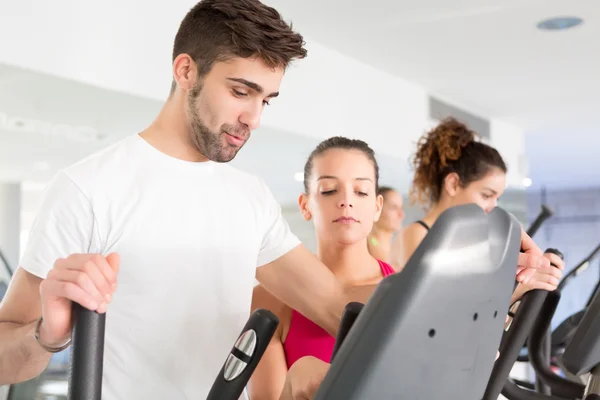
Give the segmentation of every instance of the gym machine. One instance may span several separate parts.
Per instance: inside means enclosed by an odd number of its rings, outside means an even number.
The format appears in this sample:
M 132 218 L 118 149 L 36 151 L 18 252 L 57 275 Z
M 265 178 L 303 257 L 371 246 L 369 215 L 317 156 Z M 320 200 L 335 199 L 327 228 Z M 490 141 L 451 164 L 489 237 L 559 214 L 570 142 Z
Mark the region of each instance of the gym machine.
M 363 309 L 352 312 L 352 306 L 347 307 L 340 331 L 345 338 L 338 337 L 333 361 L 315 399 L 442 400 L 451 399 L 480 400 L 491 372 L 510 301 L 519 251 L 521 227 L 517 219 L 499 207 L 487 215 L 477 205 L 464 205 L 451 208 L 442 214 L 414 253 L 402 273 L 389 276 L 380 283 Z M 101 394 L 105 315 L 90 311 L 76 305 L 69 387 L 69 400 L 100 400 Z M 239 398 L 276 327 L 276 320 L 267 310 L 259 310 L 253 314 L 225 362 L 208 399 L 231 400 Z M 357 319 L 350 330 L 343 327 L 346 320 Z
M 541 207 L 540 212 L 527 230 L 527 234 L 531 237 L 535 235 L 544 222 L 553 216 L 553 210 L 548 206 L 542 203 Z
M 529 352 L 531 363 L 537 375 L 549 389 L 550 395 L 527 390 L 510 383 L 505 385 L 502 394 L 510 400 L 600 400 L 600 295 L 596 293 L 574 333 L 571 341 L 567 344 L 561 360 L 564 369 L 570 374 L 571 378 L 564 378 L 551 371 L 544 361 L 542 344 L 560 297 L 560 292 L 546 292 L 544 301 L 540 303 L 524 301 L 517 313 L 512 329 L 516 332 L 528 330 L 526 326 L 520 324 L 517 320 L 521 312 L 528 313 L 537 311 L 538 316 L 530 333 L 529 344 Z M 502 384 L 503 377 L 492 374 L 490 385 Z M 507 359 L 497 361 L 511 366 L 513 360 Z M 530 297 L 536 297 L 540 292 L 532 291 Z
M 314 400 L 336 399 L 427 400 L 449 399 L 480 400 L 491 372 L 510 300 L 519 251 L 521 227 L 515 218 L 499 208 L 486 215 L 478 206 L 467 205 L 449 209 L 441 215 L 417 249 L 401 273 L 389 276 L 382 281 L 362 310 L 341 345 Z
M 106 314 L 99 314 L 74 303 L 75 321 L 72 336 L 71 366 L 69 374 L 68 400 L 101 400 L 102 394 L 103 359 L 105 322 Z M 237 400 L 243 392 L 252 374 L 265 351 L 279 323 L 278 319 L 270 310 L 258 309 L 252 313 L 227 358 L 206 399 L 211 400 Z
M 586 312 L 598 294 L 600 287 L 600 280 L 589 297 L 587 301 L 584 309 L 572 315 L 566 319 L 552 332 L 548 329 L 541 340 L 537 337 L 532 336 L 528 341 L 527 348 L 529 353 L 533 352 L 537 347 L 543 346 L 543 353 L 542 357 L 536 356 L 534 369 L 540 369 L 543 364 L 542 374 L 552 366 L 558 366 L 568 376 L 575 381 L 579 381 L 579 379 L 568 371 L 562 363 L 561 359 L 561 355 L 572 340 Z M 562 291 L 568 283 L 575 277 L 579 275 L 589 267 L 592 261 L 600 252 L 600 243 L 594 250 L 564 276 L 554 293 L 550 295 L 553 300 L 549 300 L 557 303 L 554 307 L 549 309 L 552 313 L 551 320 Z M 541 393 L 550 394 L 550 387 L 540 379 L 536 379 L 536 386 L 528 382 L 516 381 L 514 382 L 527 389 L 534 389 Z M 530 355 L 527 353 L 519 355 L 517 362 L 527 362 L 532 361 Z M 540 320 L 547 317 L 544 315 L 540 315 Z M 554 359 L 558 360 L 556 364 L 551 361 Z

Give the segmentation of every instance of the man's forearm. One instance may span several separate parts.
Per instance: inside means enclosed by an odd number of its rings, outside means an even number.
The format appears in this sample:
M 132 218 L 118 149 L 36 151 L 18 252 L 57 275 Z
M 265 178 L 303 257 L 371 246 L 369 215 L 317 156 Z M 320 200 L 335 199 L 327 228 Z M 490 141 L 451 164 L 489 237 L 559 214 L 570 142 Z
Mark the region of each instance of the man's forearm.
M 34 335 L 35 327 L 35 322 L 25 325 L 8 322 L 0 322 L 0 385 L 19 383 L 33 378 L 41 374 L 47 366 L 51 357 L 51 353 L 46 352 L 37 342 Z
M 282 302 L 291 308 L 299 312 L 334 336 L 336 336 L 344 309 L 347 304 L 354 301 L 365 303 L 375 288 L 375 285 L 355 287 L 344 287 L 331 271 L 303 246 L 299 246 L 274 262 L 258 268 L 256 277 L 263 287 Z
M 332 335 L 336 335 L 345 304 L 343 287 L 331 271 L 320 262 L 317 257 L 302 246 L 299 246 L 274 262 L 258 268 L 256 278 L 264 288 L 286 305 L 304 315 Z

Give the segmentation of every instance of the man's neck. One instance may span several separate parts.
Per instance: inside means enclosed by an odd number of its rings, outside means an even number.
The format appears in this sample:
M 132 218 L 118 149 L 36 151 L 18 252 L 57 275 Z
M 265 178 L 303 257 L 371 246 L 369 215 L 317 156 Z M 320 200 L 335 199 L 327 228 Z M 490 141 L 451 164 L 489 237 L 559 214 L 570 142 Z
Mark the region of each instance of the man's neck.
M 184 161 L 195 162 L 204 162 L 209 160 L 201 154 L 193 142 L 190 133 L 190 129 L 186 122 L 183 100 L 179 98 L 180 96 L 174 95 L 167 100 L 156 118 L 150 126 L 139 134 L 142 138 L 159 151 L 167 155 Z
M 327 243 L 319 243 L 317 253 L 319 258 L 334 274 L 342 283 L 347 284 L 368 283 L 374 279 L 379 277 L 380 268 L 376 259 L 369 253 L 366 241 L 361 241 L 353 245 L 346 245 Z

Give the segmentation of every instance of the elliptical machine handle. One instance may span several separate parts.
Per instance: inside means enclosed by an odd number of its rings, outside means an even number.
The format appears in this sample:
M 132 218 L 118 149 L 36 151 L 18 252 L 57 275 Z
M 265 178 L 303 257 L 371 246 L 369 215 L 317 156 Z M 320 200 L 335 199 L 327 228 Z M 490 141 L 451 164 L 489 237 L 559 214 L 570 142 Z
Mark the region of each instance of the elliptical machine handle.
M 352 327 L 355 321 L 358 317 L 360 313 L 364 306 L 364 304 L 357 302 L 351 302 L 346 305 L 344 312 L 341 319 L 339 328 L 331 358 L 330 362 L 332 363 L 339 350 Z
M 101 400 L 102 394 L 102 386 L 105 328 L 106 313 L 101 314 L 87 309 L 74 301 L 72 311 L 74 319 L 72 333 L 71 356 L 68 385 L 68 400 Z
M 523 295 L 512 322 L 503 334 L 500 346 L 500 355 L 495 363 L 484 395 L 483 400 L 496 400 L 500 394 L 507 395 L 507 391 L 503 390 L 508 379 L 510 372 L 520 353 L 545 301 L 548 291 L 536 289 L 529 291 Z M 549 248 L 544 253 L 552 253 L 557 255 L 563 259 L 563 254 L 557 249 Z M 512 393 L 515 388 L 511 387 L 508 391 Z
M 546 204 L 542 204 L 540 212 L 527 231 L 528 236 L 533 237 L 537 232 L 544 222 L 548 219 L 553 216 L 553 211 Z
M 277 316 L 270 311 L 265 309 L 257 309 L 252 313 L 228 356 L 207 397 L 206 400 L 236 400 L 240 397 L 250 378 L 267 348 L 279 324 L 279 320 Z

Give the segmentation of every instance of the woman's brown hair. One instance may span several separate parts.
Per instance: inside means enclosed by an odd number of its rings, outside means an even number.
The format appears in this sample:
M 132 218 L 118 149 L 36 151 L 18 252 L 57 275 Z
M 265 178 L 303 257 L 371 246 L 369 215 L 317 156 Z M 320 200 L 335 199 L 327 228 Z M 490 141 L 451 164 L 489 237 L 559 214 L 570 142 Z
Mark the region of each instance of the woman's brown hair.
M 480 141 L 477 133 L 471 130 L 464 124 L 453 118 L 447 118 L 434 128 L 421 137 L 417 145 L 417 150 L 412 160 L 412 165 L 415 171 L 410 194 L 412 201 L 416 201 L 424 205 L 432 205 L 440 201 L 445 178 L 451 173 L 456 173 L 459 177 L 461 186 L 465 187 L 487 175 L 492 168 L 497 168 L 506 173 L 507 167 L 499 152 L 494 148 Z

